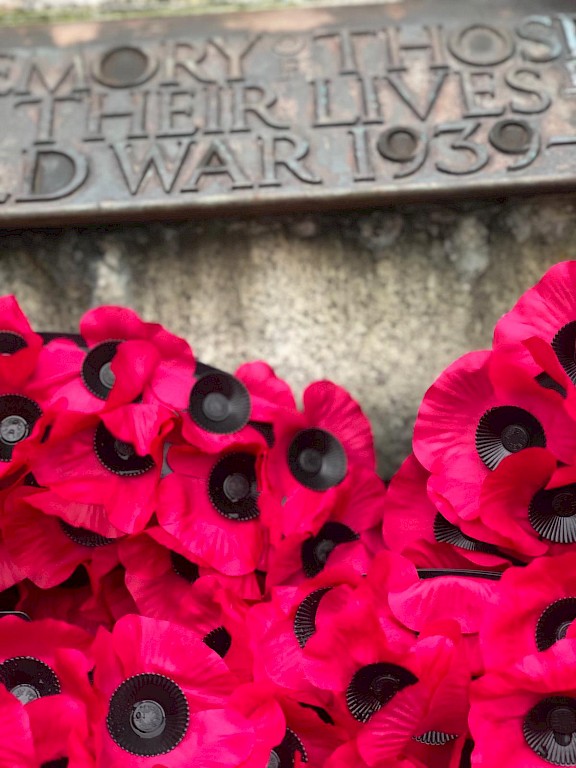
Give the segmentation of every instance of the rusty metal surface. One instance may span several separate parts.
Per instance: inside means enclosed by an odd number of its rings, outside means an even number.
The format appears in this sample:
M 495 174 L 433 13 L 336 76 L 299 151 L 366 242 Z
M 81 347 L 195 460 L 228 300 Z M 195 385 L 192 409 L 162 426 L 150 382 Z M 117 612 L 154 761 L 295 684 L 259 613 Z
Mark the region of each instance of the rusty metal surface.
M 552 0 L 545 4 L 531 0 L 409 0 L 385 5 L 120 22 L 74 24 L 0 30 L 0 226 L 50 224 L 77 221 L 193 216 L 244 210 L 289 210 L 366 205 L 442 196 L 497 195 L 576 187 L 576 10 L 573 0 Z

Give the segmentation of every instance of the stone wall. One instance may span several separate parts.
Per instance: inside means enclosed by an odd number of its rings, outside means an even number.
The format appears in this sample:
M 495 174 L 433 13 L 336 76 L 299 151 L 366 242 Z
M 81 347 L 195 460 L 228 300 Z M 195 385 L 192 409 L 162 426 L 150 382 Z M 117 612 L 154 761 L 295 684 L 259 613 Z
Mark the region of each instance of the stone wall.
M 103 303 L 123 303 L 189 339 L 199 359 L 231 370 L 243 360 L 265 358 L 300 393 L 308 382 L 326 376 L 344 385 L 359 399 L 374 426 L 382 473 L 388 477 L 409 451 L 411 431 L 421 396 L 437 374 L 458 355 L 490 344 L 492 328 L 499 316 L 555 261 L 576 257 L 576 199 L 564 196 L 510 201 L 494 200 L 323 215 L 171 224 L 156 223 L 0 233 L 0 291 L 16 294 L 37 329 L 73 331 L 84 310 Z

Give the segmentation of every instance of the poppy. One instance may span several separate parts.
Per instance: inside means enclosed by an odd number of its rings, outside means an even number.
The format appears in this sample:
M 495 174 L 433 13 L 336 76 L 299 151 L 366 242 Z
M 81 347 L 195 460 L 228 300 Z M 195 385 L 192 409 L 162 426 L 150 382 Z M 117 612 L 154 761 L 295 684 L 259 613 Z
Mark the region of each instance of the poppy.
M 188 748 L 193 736 L 190 718 L 206 710 L 222 708 L 235 686 L 235 679 L 218 654 L 184 628 L 172 623 L 138 616 L 125 616 L 117 622 L 111 634 L 101 629 L 94 643 L 94 688 L 97 699 L 94 721 L 96 750 L 98 763 L 113 768 L 150 765 L 150 758 L 167 768 L 185 767 L 194 755 Z

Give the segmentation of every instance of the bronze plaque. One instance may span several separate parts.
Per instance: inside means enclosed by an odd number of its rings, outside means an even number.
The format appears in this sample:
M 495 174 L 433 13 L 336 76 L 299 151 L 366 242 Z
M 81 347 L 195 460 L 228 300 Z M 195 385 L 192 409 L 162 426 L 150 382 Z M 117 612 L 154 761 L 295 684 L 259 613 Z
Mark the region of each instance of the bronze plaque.
M 576 8 L 573 0 L 408 0 L 372 6 L 129 21 L 0 29 L 0 225 L 30 225 L 80 221 L 202 215 L 241 210 L 296 210 L 379 204 L 426 197 L 498 194 L 576 187 Z

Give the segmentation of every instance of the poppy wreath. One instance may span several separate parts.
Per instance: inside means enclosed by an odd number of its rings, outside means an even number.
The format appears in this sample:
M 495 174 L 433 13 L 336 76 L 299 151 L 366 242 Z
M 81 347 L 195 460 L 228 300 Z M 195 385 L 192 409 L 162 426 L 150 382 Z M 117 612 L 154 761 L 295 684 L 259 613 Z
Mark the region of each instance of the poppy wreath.
M 543 768 L 576 764 L 576 261 L 555 265 L 496 325 L 492 350 L 469 353 L 450 365 L 428 389 L 416 418 L 412 453 L 387 485 L 377 474 L 371 426 L 355 399 L 331 381 L 314 382 L 304 392 L 300 409 L 289 386 L 263 361 L 244 364 L 233 375 L 198 361 L 187 342 L 125 308 L 108 306 L 86 312 L 76 335 L 36 332 L 12 296 L 0 298 L 0 768 L 346 768 Z

